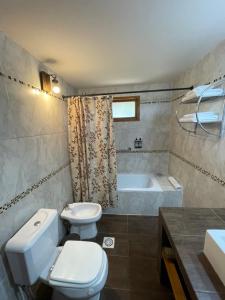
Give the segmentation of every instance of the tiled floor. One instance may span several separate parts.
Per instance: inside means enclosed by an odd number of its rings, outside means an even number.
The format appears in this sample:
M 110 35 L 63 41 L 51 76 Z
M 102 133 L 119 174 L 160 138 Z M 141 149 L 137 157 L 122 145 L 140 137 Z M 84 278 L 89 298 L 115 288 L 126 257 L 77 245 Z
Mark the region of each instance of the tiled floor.
M 101 300 L 167 300 L 174 299 L 169 289 L 159 283 L 159 277 L 157 267 L 158 217 L 130 216 L 104 215 L 98 224 L 98 235 L 94 241 L 102 245 L 103 237 L 106 236 L 112 236 L 116 238 L 114 249 L 106 249 L 109 261 L 109 273 L 106 285 L 101 295 Z M 47 296 L 47 290 L 45 290 L 43 294 L 43 291 L 38 298 L 42 300 L 49 300 L 49 296 Z
M 109 260 L 109 273 L 106 285 L 102 293 L 101 300 L 145 300 L 149 299 L 154 300 L 173 299 L 171 292 L 164 286 L 160 285 L 157 267 L 157 254 L 158 232 L 158 218 L 156 217 L 128 216 L 104 215 L 98 225 L 98 234 L 96 241 L 101 245 L 104 236 L 114 236 L 116 239 L 115 248 L 106 250 Z

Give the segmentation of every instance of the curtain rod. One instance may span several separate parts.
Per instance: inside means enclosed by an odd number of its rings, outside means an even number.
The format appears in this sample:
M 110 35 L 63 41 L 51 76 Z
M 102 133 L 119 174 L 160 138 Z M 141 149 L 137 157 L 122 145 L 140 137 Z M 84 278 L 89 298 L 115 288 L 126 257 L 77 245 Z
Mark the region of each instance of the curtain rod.
M 115 92 L 104 93 L 86 94 L 79 94 L 66 96 L 62 96 L 64 100 L 65 99 L 72 97 L 76 97 L 81 96 L 85 97 L 92 96 L 96 96 L 103 95 L 101 96 L 112 95 L 130 94 L 139 93 L 143 93 L 160 92 L 174 91 L 185 90 L 192 90 L 193 88 L 193 86 L 190 87 L 178 88 L 159 89 L 141 90 L 137 91 L 133 91 Z

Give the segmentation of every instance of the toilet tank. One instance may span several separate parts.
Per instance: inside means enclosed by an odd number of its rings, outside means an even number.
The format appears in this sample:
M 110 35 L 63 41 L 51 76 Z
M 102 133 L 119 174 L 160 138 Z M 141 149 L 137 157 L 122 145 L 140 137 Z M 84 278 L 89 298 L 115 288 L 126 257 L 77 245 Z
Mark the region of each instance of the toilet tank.
M 45 266 L 49 261 L 58 243 L 58 217 L 57 210 L 53 209 L 39 209 L 36 213 L 14 236 L 7 242 L 5 250 L 14 279 L 15 283 L 19 285 L 31 285 L 36 282 Z

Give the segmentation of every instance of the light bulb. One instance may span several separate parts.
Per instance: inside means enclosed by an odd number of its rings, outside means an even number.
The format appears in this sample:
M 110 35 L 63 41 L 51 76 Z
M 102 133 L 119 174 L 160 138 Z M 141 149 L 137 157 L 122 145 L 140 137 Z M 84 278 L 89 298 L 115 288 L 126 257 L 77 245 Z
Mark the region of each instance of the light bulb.
M 56 85 L 54 86 L 53 86 L 52 90 L 55 94 L 59 94 L 60 92 L 60 87 Z
M 40 95 L 40 90 L 36 88 L 33 88 L 32 90 L 33 94 L 38 95 Z

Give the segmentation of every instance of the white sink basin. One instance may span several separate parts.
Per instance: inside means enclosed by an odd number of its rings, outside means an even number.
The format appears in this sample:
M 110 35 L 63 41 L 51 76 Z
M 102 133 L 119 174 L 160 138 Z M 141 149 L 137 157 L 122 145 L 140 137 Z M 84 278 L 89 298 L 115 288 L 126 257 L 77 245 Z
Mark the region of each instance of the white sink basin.
M 83 202 L 81 203 L 75 203 L 69 204 L 69 208 L 66 208 L 62 211 L 61 216 L 62 218 L 67 220 L 70 224 L 71 225 L 70 229 L 70 233 L 75 233 L 79 235 L 81 240 L 86 239 L 90 239 L 96 237 L 97 233 L 97 229 L 96 222 L 101 218 L 102 214 L 102 209 L 100 204 L 88 202 Z
M 207 230 L 206 233 L 204 246 L 204 250 L 203 251 L 206 256 L 217 274 L 225 286 L 225 230 Z

